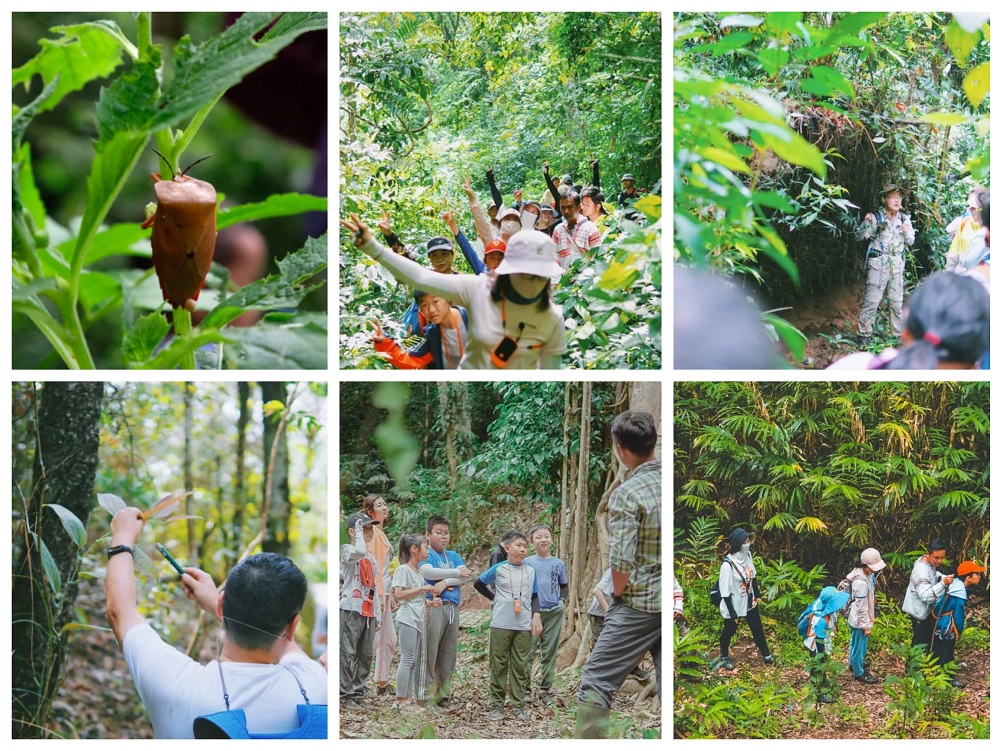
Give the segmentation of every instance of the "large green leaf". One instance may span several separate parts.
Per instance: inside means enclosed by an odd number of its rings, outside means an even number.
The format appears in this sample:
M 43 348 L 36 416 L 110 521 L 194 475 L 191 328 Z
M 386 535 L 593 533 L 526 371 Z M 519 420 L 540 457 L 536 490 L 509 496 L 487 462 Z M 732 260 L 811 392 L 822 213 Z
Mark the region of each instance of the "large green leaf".
M 978 30 L 968 31 L 961 27 L 954 19 L 947 26 L 944 32 L 944 36 L 946 43 L 958 64 L 965 65 L 972 51 L 981 36 Z
M 276 314 L 266 316 L 264 320 L 251 327 L 235 327 L 226 329 L 226 336 L 234 343 L 226 352 L 227 359 L 242 369 L 283 370 L 325 370 L 327 366 L 328 333 L 326 315 L 321 313 L 302 313 L 294 315 Z
M 75 545 L 80 548 L 86 543 L 87 537 L 87 533 L 84 525 L 76 514 L 61 504 L 45 504 L 46 507 L 54 511 L 59 517 L 64 529 Z
M 61 38 L 53 40 L 45 39 L 39 41 L 42 51 L 22 66 L 12 71 L 12 85 L 24 84 L 27 89 L 34 75 L 39 75 L 47 85 L 59 79 L 52 96 L 47 99 L 39 111 L 51 110 L 69 93 L 80 90 L 90 81 L 109 76 L 121 63 L 123 50 L 135 60 L 137 51 L 114 22 L 103 20 L 90 23 L 54 27 L 50 31 L 63 34 Z
M 123 342 L 123 355 L 128 362 L 141 362 L 151 358 L 156 348 L 164 339 L 170 329 L 170 325 L 163 314 L 156 311 L 139 318 L 131 328 L 126 332 Z
M 969 71 L 965 76 L 963 83 L 963 87 L 966 94 L 973 107 L 977 108 L 988 94 L 990 87 L 990 62 L 985 62 Z
M 44 540 L 39 537 L 37 541 L 39 545 L 41 561 L 44 575 L 50 586 L 53 592 L 59 592 L 62 582 L 58 566 L 56 562 Z
M 288 193 L 269 196 L 266 200 L 260 202 L 241 205 L 219 211 L 217 215 L 217 226 L 219 230 L 232 225 L 241 222 L 293 215 L 316 211 L 327 212 L 328 198 L 297 193 Z

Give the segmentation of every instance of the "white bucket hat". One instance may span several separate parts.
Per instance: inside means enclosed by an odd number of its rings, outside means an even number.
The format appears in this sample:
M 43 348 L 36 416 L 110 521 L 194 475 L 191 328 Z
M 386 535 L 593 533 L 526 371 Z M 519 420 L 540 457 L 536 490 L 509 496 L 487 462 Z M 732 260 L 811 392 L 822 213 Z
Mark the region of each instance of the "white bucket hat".
M 495 271 L 496 276 L 521 273 L 550 278 L 562 276 L 563 270 L 556 260 L 557 247 L 545 233 L 530 229 L 517 232 L 509 238 L 504 259 Z

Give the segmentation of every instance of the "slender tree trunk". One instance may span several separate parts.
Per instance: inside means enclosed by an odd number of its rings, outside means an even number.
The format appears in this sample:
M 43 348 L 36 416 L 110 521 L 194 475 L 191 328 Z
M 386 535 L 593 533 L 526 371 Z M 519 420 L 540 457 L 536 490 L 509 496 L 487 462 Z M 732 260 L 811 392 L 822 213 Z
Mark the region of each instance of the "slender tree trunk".
M 263 456 L 266 469 L 265 484 L 271 487 L 271 505 L 267 520 L 267 532 L 262 543 L 262 551 L 289 555 L 288 523 L 291 511 L 288 470 L 288 449 L 286 432 L 278 430 L 279 420 L 265 416 L 264 421 L 264 447 Z M 285 384 L 280 382 L 261 383 L 263 403 L 277 401 L 287 405 L 288 396 Z M 277 436 L 278 446 L 272 475 L 268 473 L 267 468 Z
M 45 504 L 57 504 L 73 514 L 85 528 L 95 500 L 94 484 L 98 462 L 99 433 L 103 383 L 52 382 L 44 385 L 40 401 L 33 474 L 33 491 L 25 503 L 24 514 L 16 532 L 24 549 L 13 567 L 11 644 L 12 648 L 12 737 L 17 738 L 44 738 L 46 717 L 59 684 L 65 646 L 63 627 L 71 620 L 78 587 L 76 577 L 79 564 L 79 549 L 55 511 L 44 512 Z
M 239 415 L 237 424 L 236 461 L 234 483 L 234 499 L 231 529 L 232 537 L 232 545 L 227 548 L 233 551 L 234 556 L 238 555 L 243 543 L 244 509 L 248 501 L 246 476 L 247 432 L 250 421 L 251 404 L 250 389 L 249 383 L 241 381 L 237 383 L 238 389 Z
M 590 449 L 591 435 L 591 406 L 592 384 L 589 380 L 582 384 L 580 431 L 580 451 L 578 457 L 578 475 L 573 526 L 573 545 L 574 555 L 572 569 L 570 573 L 571 580 L 580 583 L 583 579 L 587 556 L 586 549 L 587 531 L 589 526 L 588 515 Z M 570 632 L 574 631 L 580 597 L 580 585 L 570 589 L 567 611 L 566 627 Z
M 183 463 L 184 487 L 186 491 L 190 491 L 194 486 L 192 466 L 194 384 L 187 381 L 184 385 L 184 444 Z M 188 536 L 188 559 L 194 562 L 198 562 L 198 544 L 195 532 L 195 519 L 191 518 L 186 520 Z M 184 499 L 185 515 L 191 517 L 194 513 L 192 495 L 187 495 Z
M 458 465 L 468 457 L 472 429 L 468 401 L 468 384 L 464 382 L 440 382 L 438 386 L 440 417 L 446 437 L 446 449 L 450 480 L 450 490 L 455 490 L 458 480 Z

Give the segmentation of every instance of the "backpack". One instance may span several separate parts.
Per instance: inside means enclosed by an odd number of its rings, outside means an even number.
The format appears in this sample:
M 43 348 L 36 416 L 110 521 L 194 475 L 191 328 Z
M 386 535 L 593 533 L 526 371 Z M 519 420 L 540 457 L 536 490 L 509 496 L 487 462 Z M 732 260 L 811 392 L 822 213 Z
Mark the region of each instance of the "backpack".
M 719 587 L 719 577 L 711 586 L 709 594 L 711 602 L 715 607 L 719 607 L 722 601 L 722 598 Z M 736 566 L 729 556 L 725 556 L 724 561 L 730 564 L 736 573 L 737 572 L 743 583 L 747 585 L 747 581 Z
M 217 662 L 226 710 L 198 717 L 193 722 L 193 735 L 197 739 L 327 739 L 328 706 L 311 704 L 299 678 L 288 666 L 282 666 L 292 674 L 306 703 L 297 705 L 299 726 L 289 731 L 273 734 L 249 733 L 245 713 L 243 709 L 231 709 L 221 664 Z
M 797 619 L 797 626 L 798 634 L 803 638 L 807 638 L 808 634 L 811 617 L 813 614 L 813 602 L 807 606 Z
M 852 582 L 846 578 L 843 578 L 839 583 L 836 588 L 839 592 L 844 592 L 849 594 L 849 598 L 845 605 L 837 612 L 847 619 L 853 598 L 852 593 Z

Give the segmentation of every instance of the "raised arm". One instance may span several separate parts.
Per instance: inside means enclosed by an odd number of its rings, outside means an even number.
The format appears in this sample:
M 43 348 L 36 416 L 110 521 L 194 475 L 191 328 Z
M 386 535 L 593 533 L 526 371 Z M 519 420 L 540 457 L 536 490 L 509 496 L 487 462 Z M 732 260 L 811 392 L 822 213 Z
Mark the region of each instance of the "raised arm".
M 356 247 L 388 269 L 397 279 L 414 288 L 421 289 L 449 300 L 469 307 L 469 296 L 482 282 L 478 277 L 455 274 L 439 274 L 415 262 L 394 253 L 376 242 L 367 225 L 356 215 L 352 214 L 350 220 L 342 220 L 341 224 L 353 233 Z
M 597 159 L 593 158 L 590 161 L 592 169 L 592 185 L 597 188 L 600 188 L 600 183 L 599 164 Z
M 443 213 L 443 218 L 453 235 L 459 245 L 464 257 L 472 268 L 475 274 L 482 274 L 487 272 L 486 267 L 478 256 L 466 237 L 458 226 L 451 211 L 447 211 Z
M 503 198 L 496 184 L 492 166 L 489 166 L 486 171 L 486 176 L 494 203 L 497 207 L 499 211 L 503 204 Z
M 462 187 L 468 198 L 470 206 L 481 242 L 485 245 L 491 240 L 500 238 L 500 233 L 490 221 L 480 204 L 472 188 L 471 180 L 468 176 Z
M 554 199 L 555 206 L 559 207 L 561 197 L 557 185 L 550 175 L 549 168 L 549 164 L 548 162 L 544 164 L 543 174 L 544 179 L 550 192 Z
M 138 610 L 137 601 L 137 589 L 133 555 L 128 551 L 115 554 L 108 561 L 106 576 L 106 608 L 108 620 L 120 645 L 123 644 L 126 633 L 132 628 L 145 622 Z M 122 546 L 134 549 L 144 523 L 143 515 L 139 508 L 129 507 L 116 512 L 111 524 L 111 548 Z

